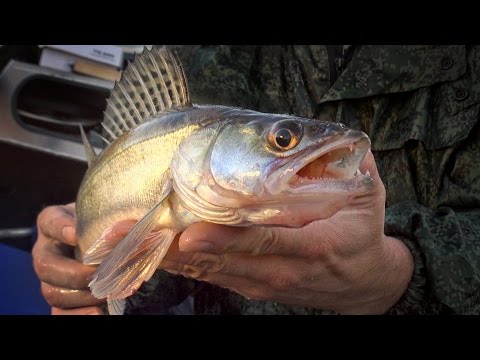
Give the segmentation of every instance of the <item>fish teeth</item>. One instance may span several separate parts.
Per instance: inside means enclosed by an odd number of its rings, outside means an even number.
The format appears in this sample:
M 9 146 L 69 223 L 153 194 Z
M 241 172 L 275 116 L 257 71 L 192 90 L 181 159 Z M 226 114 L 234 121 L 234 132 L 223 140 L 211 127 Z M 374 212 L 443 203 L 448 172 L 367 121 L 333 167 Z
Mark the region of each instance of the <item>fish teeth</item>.
M 365 174 L 366 176 L 370 176 L 370 172 L 367 170 Z

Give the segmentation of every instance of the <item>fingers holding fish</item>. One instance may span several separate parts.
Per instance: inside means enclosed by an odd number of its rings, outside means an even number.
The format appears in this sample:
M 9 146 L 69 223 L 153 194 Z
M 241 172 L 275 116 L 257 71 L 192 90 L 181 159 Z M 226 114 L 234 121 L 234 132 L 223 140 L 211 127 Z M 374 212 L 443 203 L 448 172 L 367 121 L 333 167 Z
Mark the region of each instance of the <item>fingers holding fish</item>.
M 46 245 L 43 249 L 36 251 L 33 258 L 35 272 L 41 281 L 57 286 L 64 287 L 70 289 L 87 289 L 90 280 L 96 268 L 84 265 L 80 262 L 64 255 L 59 247 Z
M 60 308 L 68 308 L 95 305 L 105 301 L 92 297 L 88 288 L 88 282 L 95 270 L 92 266 L 86 266 L 73 258 L 73 246 L 77 243 L 74 218 L 75 204 L 70 204 L 65 206 L 51 206 L 44 209 L 37 218 L 38 236 L 32 251 L 34 269 L 41 282 L 42 294 L 50 305 Z
M 220 255 L 198 252 L 190 252 L 188 253 L 179 251 L 175 243 L 170 248 L 161 263 L 159 268 L 163 269 L 171 273 L 178 275 L 182 275 L 193 279 L 204 280 L 207 274 L 223 272 L 231 272 L 233 267 L 233 273 L 238 273 L 235 264 L 230 255 Z M 230 270 L 225 269 L 227 263 Z
M 381 181 L 374 156 L 371 150 L 368 150 L 365 155 L 365 156 L 360 164 L 359 169 L 360 172 L 366 174 L 368 171 L 368 175 L 374 180 L 374 183 Z
M 104 315 L 104 314 L 100 307 L 95 306 L 91 306 L 89 307 L 85 307 L 70 309 L 65 309 L 54 307 L 52 307 L 51 314 L 54 315 Z
M 335 311 L 345 314 L 381 314 L 404 293 L 402 288 L 389 294 L 388 275 L 382 271 L 387 261 L 394 265 L 394 270 L 399 268 L 398 260 L 385 253 L 392 244 L 388 244 L 385 248 L 373 246 L 360 252 L 346 246 L 332 248 L 324 247 L 326 253 L 316 258 L 311 257 L 266 255 L 253 255 L 237 253 L 218 255 L 199 253 L 183 253 L 179 251 L 171 250 L 160 266 L 169 272 L 213 284 L 233 291 L 249 299 L 275 302 L 297 306 L 305 306 Z M 341 244 L 346 239 L 338 239 Z
M 89 306 L 94 305 L 98 305 L 104 302 L 103 300 L 100 300 L 92 296 L 88 290 L 78 290 L 68 289 L 60 287 L 50 285 L 42 281 L 41 286 L 42 294 L 49 305 L 53 307 L 68 309 L 69 308 L 75 308 Z
M 88 283 L 95 269 L 92 267 L 83 265 L 83 264 L 62 254 L 57 246 L 46 246 L 42 248 L 42 242 L 37 242 L 37 249 L 41 248 L 41 250 L 37 250 L 34 256 L 34 268 L 37 275 L 41 281 L 41 288 L 42 294 L 48 303 L 52 306 L 64 308 L 79 307 L 99 304 L 105 302 L 105 299 L 100 300 L 92 296 L 88 287 Z
M 365 155 L 359 167 L 359 173 L 367 174 L 371 181 L 370 182 L 369 191 L 366 192 L 353 198 L 376 197 L 381 197 L 385 198 L 385 188 L 382 180 L 378 171 L 376 161 L 373 154 L 371 150 L 368 150 Z
M 254 256 L 243 254 L 214 255 L 201 253 L 185 254 L 172 252 L 168 259 L 164 259 L 162 266 L 168 272 L 211 283 L 218 286 L 232 290 L 249 299 L 281 302 L 286 304 L 303 305 L 310 303 L 313 296 L 317 297 L 316 303 L 331 305 L 333 296 L 337 302 L 341 295 L 338 286 L 339 279 L 332 276 L 330 264 L 322 261 L 309 262 L 302 258 L 270 255 Z M 328 298 L 325 294 L 331 294 Z
M 303 273 L 307 272 L 309 269 L 302 265 L 299 259 L 289 259 L 285 257 L 275 256 L 255 256 L 239 254 L 216 255 L 200 253 L 186 254 L 172 254 L 162 262 L 162 268 L 171 273 L 181 275 L 199 280 L 206 281 L 225 287 L 229 286 L 229 282 L 233 279 L 239 278 L 248 280 L 252 283 L 260 284 L 264 287 L 271 287 L 282 291 L 291 289 L 293 285 L 299 283 Z
M 187 252 L 204 252 L 216 254 L 239 252 L 246 252 L 256 255 L 270 253 L 276 249 L 278 239 L 275 231 L 271 228 L 263 227 L 251 228 L 234 227 L 203 222 L 192 225 L 186 229 L 180 237 L 179 244 L 180 251 Z
M 192 225 L 183 232 L 179 240 L 179 250 L 182 252 L 201 252 L 213 254 L 242 253 L 253 255 L 275 255 L 292 256 L 321 257 L 327 250 L 328 244 L 318 237 L 318 230 L 315 224 L 319 222 L 308 225 L 301 229 L 294 229 L 270 227 L 234 227 L 202 222 Z
M 40 213 L 37 220 L 38 228 L 38 237 L 32 251 L 34 270 L 41 281 L 47 283 L 57 286 L 73 289 L 82 289 L 87 288 L 88 280 L 94 272 L 94 268 L 84 265 L 80 262 L 73 259 L 73 247 L 76 243 L 73 214 L 74 204 L 67 206 L 52 206 L 45 209 Z M 66 228 L 71 230 L 64 231 Z
M 395 303 L 404 291 L 404 283 L 398 286 L 389 280 L 394 273 L 406 266 L 399 257 L 391 256 L 398 253 L 399 242 L 386 239 L 383 233 L 384 205 L 384 188 L 376 170 L 373 156 L 369 155 L 363 165 L 377 181 L 376 188 L 368 195 L 361 196 L 329 218 L 313 222 L 300 229 L 269 227 L 235 227 L 205 223 L 194 224 L 185 230 L 179 239 L 179 245 L 170 251 L 160 266 L 168 271 L 211 283 L 231 290 L 251 299 L 272 301 L 299 306 L 311 306 L 347 314 L 372 314 L 385 312 L 390 304 Z M 386 267 L 394 270 L 385 272 Z
M 76 245 L 76 240 L 74 227 L 75 225 L 75 220 L 74 216 L 75 212 L 75 203 L 62 206 L 49 206 L 41 211 L 37 218 L 37 226 L 39 231 L 39 235 L 43 235 L 50 239 L 59 241 L 74 246 Z
M 312 267 L 313 262 L 302 256 L 274 255 L 254 255 L 243 253 L 214 254 L 197 252 L 181 252 L 173 245 L 161 264 L 161 268 L 171 273 L 209 282 L 224 287 L 242 284 L 264 288 L 268 288 L 268 292 L 293 290 L 305 280 L 310 280 L 313 276 L 318 279 L 325 278 L 323 257 L 318 257 Z

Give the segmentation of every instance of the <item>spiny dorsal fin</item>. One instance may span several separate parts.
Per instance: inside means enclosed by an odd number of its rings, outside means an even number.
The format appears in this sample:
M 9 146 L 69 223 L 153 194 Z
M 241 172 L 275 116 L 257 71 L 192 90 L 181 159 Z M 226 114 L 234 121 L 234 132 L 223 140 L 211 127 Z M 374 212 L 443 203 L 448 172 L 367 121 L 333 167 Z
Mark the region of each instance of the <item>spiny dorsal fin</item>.
M 172 108 L 191 106 L 186 78 L 182 67 L 177 57 L 164 47 L 154 47 L 150 50 L 145 48 L 142 54 L 136 56 L 133 62 L 128 64 L 119 82 L 116 82 L 114 87 L 109 96 L 102 125 L 106 132 L 106 139 L 112 141 L 125 132 L 137 126 L 155 114 L 166 111 Z
M 80 124 L 80 130 L 83 143 L 85 150 L 88 166 L 90 167 L 92 163 L 96 158 L 97 156 L 95 152 L 93 147 L 87 137 L 84 131 L 82 126 Z

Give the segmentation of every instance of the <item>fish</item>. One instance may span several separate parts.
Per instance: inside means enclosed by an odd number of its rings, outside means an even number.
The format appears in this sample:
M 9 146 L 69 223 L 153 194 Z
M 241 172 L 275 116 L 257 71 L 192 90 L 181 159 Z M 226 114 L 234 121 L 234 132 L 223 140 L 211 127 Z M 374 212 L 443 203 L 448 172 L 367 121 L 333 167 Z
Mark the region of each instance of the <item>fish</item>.
M 235 107 L 192 103 L 184 70 L 177 55 L 161 45 L 145 50 L 129 63 L 109 94 L 102 124 L 106 148 L 97 155 L 84 132 L 80 129 L 89 165 L 78 191 L 76 201 L 76 224 L 78 243 L 74 256 L 87 265 L 97 266 L 89 286 L 94 297 L 107 300 L 109 314 L 119 315 L 124 313 L 127 298 L 135 293 L 144 281 L 148 281 L 161 263 L 174 238 L 192 224 L 203 221 L 232 226 L 273 226 L 299 228 L 317 220 L 327 219 L 349 203 L 352 198 L 366 193 L 372 188 L 373 180 L 369 173 L 362 174 L 358 168 L 371 145 L 369 137 L 363 132 L 332 121 L 312 119 L 289 114 L 273 114 Z

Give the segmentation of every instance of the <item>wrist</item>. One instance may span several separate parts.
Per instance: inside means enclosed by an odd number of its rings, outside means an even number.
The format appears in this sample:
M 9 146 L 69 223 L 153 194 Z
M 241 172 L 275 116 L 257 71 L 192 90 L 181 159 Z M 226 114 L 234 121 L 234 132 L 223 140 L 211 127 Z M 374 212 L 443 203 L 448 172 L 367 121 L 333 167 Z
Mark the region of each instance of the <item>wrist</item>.
M 383 304 L 379 309 L 382 314 L 386 313 L 390 308 L 396 304 L 407 290 L 413 275 L 414 267 L 414 259 L 408 247 L 400 240 L 394 237 L 384 235 L 384 242 L 386 246 L 386 255 L 387 265 L 384 282 L 386 288 Z
M 401 298 L 387 313 L 393 315 L 404 314 L 425 314 L 432 311 L 431 304 L 428 303 L 427 298 L 429 298 L 427 287 L 427 281 L 425 261 L 423 254 L 416 241 L 402 235 L 395 235 L 395 237 L 403 242 L 408 248 L 413 257 L 414 265 L 414 269 L 412 277 L 407 289 L 404 293 Z
M 411 280 L 414 268 L 414 264 L 412 255 L 409 250 L 402 241 L 394 237 L 383 235 L 381 254 L 378 256 L 376 264 L 369 270 L 370 274 L 364 277 L 368 282 L 365 286 L 364 294 L 368 294 L 364 299 L 363 306 L 359 307 L 354 313 L 376 315 L 384 314 L 398 302 L 406 291 Z

